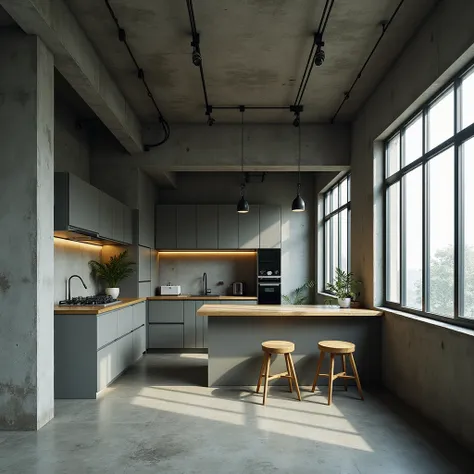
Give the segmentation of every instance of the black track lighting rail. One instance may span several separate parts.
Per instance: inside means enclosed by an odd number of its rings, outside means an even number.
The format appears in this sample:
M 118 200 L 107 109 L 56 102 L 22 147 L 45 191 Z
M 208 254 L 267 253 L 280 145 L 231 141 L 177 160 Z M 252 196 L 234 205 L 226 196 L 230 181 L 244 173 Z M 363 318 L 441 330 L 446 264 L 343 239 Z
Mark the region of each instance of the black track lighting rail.
M 147 82 L 145 78 L 144 70 L 140 66 L 137 61 L 135 56 L 132 51 L 128 42 L 126 32 L 124 28 L 122 28 L 116 15 L 108 0 L 104 0 L 106 6 L 116 26 L 119 40 L 124 44 L 137 71 L 137 78 L 142 81 L 143 84 L 148 96 L 152 102 L 155 109 L 156 109 L 160 123 L 163 129 L 164 134 L 164 138 L 160 141 L 156 143 L 144 144 L 145 151 L 148 151 L 150 148 L 159 146 L 165 143 L 170 138 L 170 127 L 163 115 Z
M 192 60 L 194 65 L 199 67 L 201 82 L 205 105 L 205 113 L 208 117 L 207 125 L 212 126 L 215 121 L 212 117 L 212 108 L 209 104 L 207 89 L 200 47 L 200 36 L 197 29 L 196 21 L 194 12 L 193 1 L 191 0 L 186 0 L 186 1 L 191 29 L 192 39 L 191 45 L 193 48 Z
M 286 110 L 293 111 L 295 110 L 294 106 L 290 105 L 291 106 L 243 106 L 246 110 Z M 238 110 L 240 111 L 242 106 L 219 106 L 210 105 L 211 111 L 214 110 Z M 302 111 L 304 106 L 300 106 L 300 111 Z
M 310 77 L 313 69 L 314 65 L 321 66 L 324 61 L 325 57 L 324 51 L 321 49 L 324 45 L 323 37 L 334 5 L 334 0 L 326 0 L 320 20 L 317 32 L 315 33 L 313 42 L 298 90 L 294 103 L 294 107 L 300 105 L 304 95 Z
M 378 39 L 370 53 L 364 63 L 352 84 L 348 91 L 344 92 L 344 97 L 342 101 L 331 120 L 331 123 L 334 123 L 339 113 L 343 107 L 346 101 L 349 100 L 351 94 L 358 81 L 360 80 L 364 71 L 368 64 L 378 47 L 385 34 L 395 18 L 403 4 L 405 0 L 401 0 L 394 11 L 388 22 L 382 24 L 382 31 Z

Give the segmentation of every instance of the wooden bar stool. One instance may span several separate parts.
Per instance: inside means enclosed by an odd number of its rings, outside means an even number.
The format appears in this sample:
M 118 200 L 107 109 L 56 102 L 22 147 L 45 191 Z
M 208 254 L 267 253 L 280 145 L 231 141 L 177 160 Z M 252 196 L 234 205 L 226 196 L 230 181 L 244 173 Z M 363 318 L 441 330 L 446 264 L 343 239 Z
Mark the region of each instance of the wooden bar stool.
M 293 383 L 298 397 L 301 402 L 301 397 L 296 374 L 291 354 L 295 349 L 294 343 L 286 341 L 276 341 L 266 341 L 262 343 L 262 348 L 264 355 L 258 380 L 256 391 L 256 393 L 259 393 L 262 378 L 264 377 L 264 383 L 263 404 L 265 406 L 268 389 L 268 384 L 269 380 L 281 378 L 287 378 L 288 380 L 290 392 L 293 392 Z M 271 354 L 284 354 L 287 371 L 274 375 L 270 375 Z
M 314 392 L 317 382 L 319 376 L 329 377 L 328 386 L 328 405 L 331 405 L 332 401 L 333 387 L 333 382 L 338 378 L 344 379 L 345 390 L 347 391 L 347 380 L 355 380 L 359 394 L 362 400 L 364 399 L 355 360 L 353 354 L 355 351 L 355 344 L 349 342 L 339 341 L 326 341 L 321 341 L 317 344 L 320 351 L 320 355 L 312 388 L 312 392 Z M 330 353 L 330 363 L 329 374 L 321 374 L 320 369 L 326 353 Z M 340 355 L 342 363 L 342 372 L 334 374 L 334 359 L 336 355 Z M 345 358 L 348 354 L 354 376 L 347 375 L 346 359 Z

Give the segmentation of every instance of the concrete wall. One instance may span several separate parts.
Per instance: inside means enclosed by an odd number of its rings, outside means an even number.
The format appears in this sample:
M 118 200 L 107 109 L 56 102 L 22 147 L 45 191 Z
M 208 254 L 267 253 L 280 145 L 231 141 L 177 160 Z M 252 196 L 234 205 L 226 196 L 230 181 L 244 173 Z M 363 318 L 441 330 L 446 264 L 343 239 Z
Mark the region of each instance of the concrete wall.
M 352 132 L 352 270 L 364 280 L 364 302 L 369 306 L 380 303 L 382 296 L 382 221 L 381 183 L 382 177 L 382 147 L 376 140 L 384 137 L 450 77 L 474 56 L 474 30 L 471 25 L 474 14 L 474 2 L 465 0 L 440 1 L 357 116 Z M 450 328 L 442 329 L 434 328 L 428 323 L 388 314 L 385 321 L 384 341 L 385 351 L 384 364 L 385 384 L 407 402 L 440 424 L 461 442 L 474 449 L 472 398 L 468 394 L 474 393 L 474 372 L 472 368 L 474 335 Z
M 76 116 L 72 110 L 62 103 L 56 100 L 55 105 L 55 160 L 54 167 L 55 171 L 69 172 L 88 182 L 90 181 L 90 175 L 89 168 L 90 152 L 89 139 L 86 130 L 82 128 L 79 129 L 76 124 Z
M 297 174 L 293 173 L 271 173 L 266 176 L 264 183 L 252 182 L 247 185 L 246 196 L 250 204 L 265 204 L 280 205 L 282 210 L 282 293 L 285 294 L 309 280 L 314 279 L 314 233 L 315 229 L 314 210 L 313 178 L 312 174 L 302 174 L 302 195 L 306 203 L 307 209 L 305 213 L 295 213 L 291 211 L 291 205 L 296 193 Z M 178 175 L 177 190 L 160 190 L 158 201 L 162 204 L 236 204 L 240 196 L 240 183 L 243 175 L 237 173 L 183 173 Z
M 54 59 L 51 53 L 37 37 L 5 32 L 1 37 L 0 62 L 0 142 L 2 146 L 0 182 L 0 313 L 0 429 L 21 430 L 37 430 L 54 417 L 53 301 L 54 279 L 53 252 L 53 217 L 54 119 Z
M 186 294 L 199 294 L 202 290 L 202 276 L 205 271 L 208 276 L 208 287 L 212 294 L 225 295 L 232 295 L 232 283 L 236 281 L 245 282 L 245 296 L 256 296 L 256 283 L 257 275 L 256 254 L 252 254 L 230 255 L 190 255 L 180 256 L 163 254 L 159 254 L 159 285 L 165 285 L 169 283 L 182 285 L 182 292 Z

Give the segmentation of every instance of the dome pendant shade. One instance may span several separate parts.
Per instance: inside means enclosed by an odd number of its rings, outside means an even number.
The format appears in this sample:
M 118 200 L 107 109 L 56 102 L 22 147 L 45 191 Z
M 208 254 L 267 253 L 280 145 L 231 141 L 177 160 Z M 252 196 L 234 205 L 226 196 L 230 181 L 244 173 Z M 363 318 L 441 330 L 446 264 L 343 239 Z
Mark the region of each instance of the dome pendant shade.
M 305 203 L 300 194 L 298 189 L 298 191 L 297 195 L 293 201 L 292 206 L 292 211 L 297 212 L 304 212 L 305 210 Z
M 248 202 L 242 194 L 242 196 L 237 205 L 237 212 L 240 213 L 248 213 L 249 211 L 249 204 Z

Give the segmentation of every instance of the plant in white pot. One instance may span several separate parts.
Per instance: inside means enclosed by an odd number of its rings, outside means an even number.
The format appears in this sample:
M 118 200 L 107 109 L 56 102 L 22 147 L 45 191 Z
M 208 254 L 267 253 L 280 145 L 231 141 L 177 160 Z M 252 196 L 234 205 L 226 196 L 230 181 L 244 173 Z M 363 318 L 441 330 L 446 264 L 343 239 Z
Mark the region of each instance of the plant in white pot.
M 351 300 L 356 298 L 357 293 L 357 289 L 360 284 L 359 280 L 355 280 L 352 272 L 346 272 L 339 268 L 336 268 L 336 276 L 333 283 L 327 284 L 327 288 L 337 299 L 338 303 L 341 308 L 349 308 L 351 305 Z
M 93 275 L 106 283 L 105 293 L 117 299 L 120 293 L 119 283 L 131 275 L 135 270 L 131 267 L 136 264 L 128 260 L 128 251 L 126 250 L 115 256 L 110 257 L 109 261 L 105 263 L 98 262 L 94 260 L 90 260 L 89 264 L 92 270 Z

